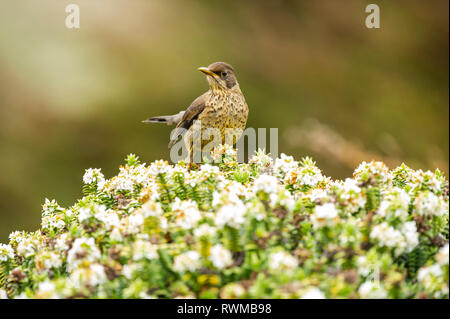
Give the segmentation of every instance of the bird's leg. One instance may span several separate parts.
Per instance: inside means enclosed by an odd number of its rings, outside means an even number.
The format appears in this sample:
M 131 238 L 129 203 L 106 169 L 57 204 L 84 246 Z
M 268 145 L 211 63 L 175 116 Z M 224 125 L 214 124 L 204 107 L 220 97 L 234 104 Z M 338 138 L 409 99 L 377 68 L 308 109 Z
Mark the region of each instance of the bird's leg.
M 199 164 L 194 162 L 194 153 L 195 149 L 194 149 L 193 145 L 192 145 L 189 150 L 189 154 L 187 160 L 188 164 L 187 168 L 190 173 L 191 170 L 195 170 L 198 169 L 199 165 Z
M 193 145 L 191 144 L 188 151 L 188 165 L 187 170 L 190 172 L 192 170 L 193 158 Z

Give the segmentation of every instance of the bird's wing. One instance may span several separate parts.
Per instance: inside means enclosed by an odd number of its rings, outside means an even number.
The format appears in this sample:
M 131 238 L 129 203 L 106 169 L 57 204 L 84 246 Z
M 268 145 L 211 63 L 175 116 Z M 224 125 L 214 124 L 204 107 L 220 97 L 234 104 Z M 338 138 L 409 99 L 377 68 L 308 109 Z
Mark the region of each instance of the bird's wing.
M 206 104 L 206 97 L 208 93 L 207 92 L 200 96 L 195 99 L 184 113 L 182 118 L 178 124 L 177 124 L 176 128 L 171 136 L 169 144 L 170 149 L 178 140 L 192 125 L 194 121 L 195 121 L 205 108 Z

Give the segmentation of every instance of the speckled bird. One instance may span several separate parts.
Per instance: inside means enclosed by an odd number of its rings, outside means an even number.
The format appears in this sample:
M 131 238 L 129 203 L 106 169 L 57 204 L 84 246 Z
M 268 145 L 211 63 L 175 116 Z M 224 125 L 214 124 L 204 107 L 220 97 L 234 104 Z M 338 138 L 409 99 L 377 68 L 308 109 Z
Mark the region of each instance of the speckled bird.
M 223 144 L 231 140 L 234 145 L 245 128 L 248 116 L 248 107 L 236 77 L 234 69 L 230 64 L 223 62 L 215 62 L 206 67 L 200 67 L 199 70 L 205 74 L 209 85 L 209 90 L 195 99 L 187 109 L 174 115 L 152 117 L 142 122 L 147 123 L 165 123 L 169 125 L 176 125 L 176 128 L 171 135 L 169 146 L 170 149 L 182 135 L 191 160 L 194 149 L 193 140 L 194 123 L 198 120 L 201 121 L 202 135 L 202 148 L 209 143 L 213 143 L 214 145 Z M 221 134 L 221 142 L 212 138 L 207 140 L 203 139 L 203 132 L 208 128 L 218 129 Z M 226 139 L 226 133 L 227 129 L 237 129 L 232 133 L 237 137 L 230 139 Z

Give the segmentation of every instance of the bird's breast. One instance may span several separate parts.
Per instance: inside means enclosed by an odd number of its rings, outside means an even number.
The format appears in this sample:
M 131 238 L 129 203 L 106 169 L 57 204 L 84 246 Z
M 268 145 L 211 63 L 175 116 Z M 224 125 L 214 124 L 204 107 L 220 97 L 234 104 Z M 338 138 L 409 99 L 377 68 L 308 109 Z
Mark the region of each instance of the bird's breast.
M 236 94 L 229 94 L 221 95 L 217 94 L 210 97 L 206 104 L 206 107 L 199 118 L 202 122 L 202 126 L 214 127 L 219 129 L 232 128 L 237 128 L 244 129 L 246 125 L 248 114 L 248 107 L 242 95 Z
M 198 118 L 201 122 L 201 130 L 205 132 L 206 128 L 213 128 L 218 130 L 220 134 L 218 141 L 212 137 L 208 140 L 202 141 L 202 145 L 205 145 L 213 140 L 216 142 L 235 144 L 245 129 L 248 115 L 248 107 L 242 94 L 229 94 L 225 95 L 211 95 L 205 102 L 205 108 Z

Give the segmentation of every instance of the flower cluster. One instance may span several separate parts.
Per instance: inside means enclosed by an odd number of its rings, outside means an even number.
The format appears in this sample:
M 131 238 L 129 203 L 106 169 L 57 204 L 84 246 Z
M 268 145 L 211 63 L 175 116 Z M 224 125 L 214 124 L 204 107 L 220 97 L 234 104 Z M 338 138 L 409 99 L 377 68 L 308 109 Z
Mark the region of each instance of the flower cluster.
M 353 178 L 333 180 L 325 175 L 309 157 L 299 161 L 284 154 L 274 160 L 262 151 L 258 151 L 246 164 L 237 162 L 235 150 L 222 145 L 211 153 L 214 163 L 191 165 L 182 162 L 172 165 L 162 159 L 146 166 L 136 155 L 129 155 L 117 176 L 107 179 L 99 169 L 87 169 L 83 177 L 83 197 L 71 207 L 63 208 L 54 200 L 44 200 L 41 229 L 35 232 L 12 232 L 8 244 L 0 244 L 0 298 L 328 298 L 449 298 L 449 213 L 448 182 L 439 170 L 432 172 L 415 171 L 404 164 L 390 171 L 382 162 L 363 163 L 355 170 Z

